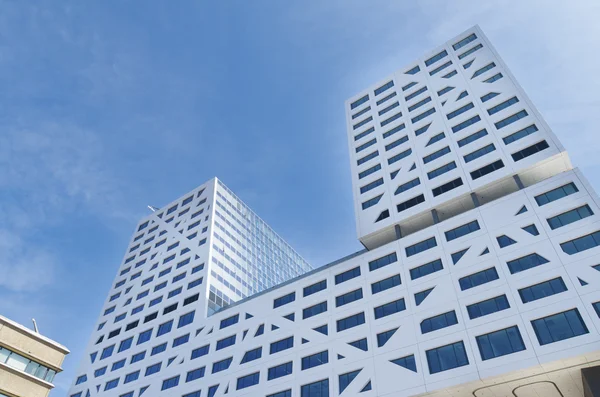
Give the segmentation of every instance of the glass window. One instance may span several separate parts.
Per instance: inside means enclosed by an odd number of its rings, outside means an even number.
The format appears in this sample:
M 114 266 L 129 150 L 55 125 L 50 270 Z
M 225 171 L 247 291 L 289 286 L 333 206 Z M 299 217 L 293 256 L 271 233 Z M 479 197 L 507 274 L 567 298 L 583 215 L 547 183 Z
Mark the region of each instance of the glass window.
M 270 354 L 274 354 L 278 352 L 292 348 L 294 345 L 294 340 L 293 336 L 274 342 L 270 344 Z
M 593 248 L 600 245 L 600 230 L 591 234 L 586 235 L 560 244 L 562 249 L 566 254 L 571 255 Z
M 336 307 L 339 307 L 350 303 L 359 300 L 363 298 L 363 293 L 362 288 L 359 288 L 359 289 L 351 291 L 345 294 L 336 297 Z
M 228 369 L 232 361 L 232 357 L 230 357 L 223 360 L 216 362 L 214 362 L 212 368 L 212 372 L 213 374 Z
M 356 370 L 351 372 L 339 375 L 339 393 L 342 394 L 342 393 L 347 387 L 356 377 L 360 372 L 362 370 Z
M 508 267 L 511 274 L 513 274 L 533 268 L 549 262 L 546 258 L 543 257 L 536 253 L 532 253 L 523 257 L 518 258 L 507 262 Z
M 587 205 L 582 206 L 547 219 L 547 221 L 551 229 L 556 229 L 567 225 L 590 216 L 594 215 L 594 214 L 590 207 L 586 204 Z
M 422 334 L 428 333 L 457 324 L 458 322 L 456 314 L 454 310 L 448 312 L 425 319 L 420 323 L 420 326 Z
M 319 352 L 306 357 L 302 357 L 301 364 L 302 370 L 308 369 L 328 363 L 328 352 L 326 349 L 325 351 Z
M 459 284 L 462 291 L 479 286 L 480 285 L 499 279 L 499 276 L 495 267 L 492 267 L 476 273 L 463 277 L 459 279 Z
M 186 377 L 186 383 L 204 377 L 205 373 L 205 367 L 201 367 L 187 372 Z
M 293 362 L 290 361 L 276 366 L 268 369 L 268 380 L 272 380 L 275 379 L 291 374 L 293 371 Z
M 405 302 L 403 298 L 402 298 L 395 301 L 387 303 L 383 305 L 374 308 L 375 319 L 377 319 L 405 310 L 406 308 Z
M 463 225 L 445 232 L 445 236 L 447 241 L 449 242 L 453 240 L 461 237 L 468 234 L 476 231 L 480 229 L 480 227 L 477 220 L 475 220 Z
M 329 379 L 325 379 L 312 383 L 301 386 L 301 393 L 300 397 L 329 397 Z
M 321 281 L 306 287 L 304 287 L 303 292 L 303 296 L 305 297 L 311 295 L 327 288 L 327 280 L 321 280 Z
M 401 278 L 399 274 L 398 274 L 371 284 L 372 294 L 376 294 L 399 285 L 401 284 Z
M 262 357 L 262 347 L 258 347 L 245 353 L 240 363 L 241 364 L 252 361 L 258 359 Z
M 579 310 L 576 308 L 570 310 L 535 320 L 531 321 L 534 330 L 540 345 L 544 345 L 575 337 L 589 332 L 587 327 L 580 315 Z
M 461 341 L 458 342 L 432 349 L 426 351 L 426 355 L 430 374 L 433 374 L 467 365 L 469 364 L 468 358 L 465 350 L 464 343 Z
M 525 346 L 517 325 L 508 328 L 496 331 L 483 335 L 477 336 L 476 339 L 482 360 L 486 360 L 525 350 Z
M 460 123 L 452 127 L 453 134 L 454 133 L 456 133 L 480 121 L 481 121 L 481 116 L 477 115 Z
M 278 298 L 274 300 L 273 308 L 277 308 L 284 305 L 292 302 L 295 301 L 295 291 L 284 296 Z
M 238 323 L 239 319 L 239 314 L 236 314 L 236 315 L 229 317 L 225 319 L 221 320 L 220 325 L 220 329 L 222 329 Z
M 510 305 L 505 295 L 495 297 L 476 303 L 467 306 L 467 309 L 470 319 L 474 319 L 480 317 L 497 312 L 510 308 Z
M 519 151 L 514 153 L 511 155 L 514 161 L 519 161 L 534 154 L 549 148 L 548 143 L 544 140 L 537 143 Z
M 398 329 L 399 328 L 395 328 L 390 330 L 377 334 L 377 341 L 378 347 L 381 347 L 385 345 L 385 344 L 393 335 Z
M 520 296 L 523 303 L 527 303 L 560 293 L 568 290 L 561 276 L 553 279 L 524 288 L 518 290 Z
M 410 270 L 411 280 L 414 280 L 428 275 L 443 269 L 443 265 L 441 259 L 438 259 L 433 261 L 417 267 Z
M 361 275 L 360 266 L 358 266 L 342 273 L 336 275 L 335 278 L 335 283 L 336 285 L 360 276 Z
M 435 236 L 430 238 L 422 241 L 413 245 L 406 247 L 405 249 L 407 257 L 409 257 L 417 254 L 424 251 L 428 250 L 437 246 L 437 242 Z
M 303 319 L 306 319 L 319 314 L 327 311 L 327 301 L 325 301 L 303 309 Z
M 365 323 L 365 318 L 364 311 L 351 316 L 337 320 L 336 324 L 337 326 L 337 332 L 343 331 L 347 329 L 355 327 Z
M 350 345 L 364 351 L 368 351 L 368 342 L 366 338 L 362 338 L 362 339 L 347 343 Z
M 245 388 L 258 384 L 260 380 L 260 372 L 256 372 L 239 378 L 237 380 L 236 390 L 244 389 Z
M 234 345 L 236 341 L 236 335 L 232 335 L 230 336 L 217 341 L 216 346 L 216 350 L 220 350 L 227 347 Z

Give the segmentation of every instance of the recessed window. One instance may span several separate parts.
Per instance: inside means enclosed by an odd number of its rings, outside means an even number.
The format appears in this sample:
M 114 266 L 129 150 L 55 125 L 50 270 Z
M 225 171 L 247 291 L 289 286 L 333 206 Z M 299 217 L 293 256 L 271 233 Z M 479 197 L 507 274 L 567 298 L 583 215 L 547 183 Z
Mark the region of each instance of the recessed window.
M 276 366 L 268 369 L 268 380 L 272 380 L 275 379 L 291 374 L 293 371 L 293 362 L 290 361 Z
M 495 297 L 476 303 L 467 306 L 467 309 L 470 319 L 474 319 L 490 314 L 510 308 L 510 305 L 505 295 Z
M 590 216 L 595 215 L 591 209 L 588 205 L 582 206 L 547 219 L 547 221 L 551 229 L 556 229 L 570 224 Z
M 336 307 L 339 307 L 353 302 L 359 300 L 363 298 L 363 293 L 362 288 L 358 289 L 336 297 Z
M 339 274 L 335 275 L 335 284 L 337 285 L 341 283 L 345 282 L 349 280 L 360 276 L 361 274 L 360 267 L 356 267 L 349 270 Z
M 372 294 L 376 294 L 383 291 L 390 289 L 401 284 L 401 278 L 399 274 L 398 274 L 371 284 Z
M 270 344 L 270 354 L 274 354 L 278 352 L 292 348 L 294 345 L 294 340 L 293 336 L 274 342 Z
M 328 351 L 326 350 L 321 352 L 313 354 L 309 356 L 302 358 L 301 363 L 302 370 L 306 370 L 318 366 L 323 365 L 328 363 Z
M 237 379 L 236 390 L 238 390 L 246 388 L 258 384 L 260 380 L 260 372 L 256 372 L 239 378 Z
M 483 335 L 477 336 L 476 340 L 483 361 L 525 350 L 525 346 L 517 325 L 508 328 L 496 331 Z
M 499 279 L 499 276 L 495 267 L 492 267 L 464 277 L 459 279 L 459 284 L 462 291 Z
M 374 308 L 375 319 L 377 319 L 388 316 L 392 314 L 397 313 L 406 309 L 405 300 L 402 298 L 395 301 L 387 303 L 383 305 Z
M 337 328 L 337 332 L 343 331 L 347 329 L 355 327 L 365 323 L 365 316 L 363 312 L 350 316 L 336 321 Z
M 588 329 L 577 308 L 531 321 L 534 330 L 537 338 L 540 345 L 544 345 L 575 337 L 581 335 L 589 333 Z
M 524 288 L 518 290 L 520 296 L 523 303 L 527 303 L 560 293 L 568 290 L 561 276 L 553 279 Z
M 465 366 L 469 364 L 468 358 L 465 350 L 464 343 L 462 341 L 458 342 L 432 349 L 426 351 L 426 355 L 430 374 L 433 374 L 460 367 Z
M 273 308 L 277 308 L 284 305 L 292 302 L 295 301 L 295 291 L 284 296 L 278 298 L 274 300 L 273 307 Z
M 421 332 L 424 334 L 431 332 L 454 325 L 458 323 L 457 317 L 455 311 L 453 310 L 448 312 L 425 319 L 420 323 Z
M 443 265 L 441 259 L 436 260 L 432 261 L 420 266 L 410 269 L 411 280 L 413 280 L 426 276 L 435 272 L 443 270 Z

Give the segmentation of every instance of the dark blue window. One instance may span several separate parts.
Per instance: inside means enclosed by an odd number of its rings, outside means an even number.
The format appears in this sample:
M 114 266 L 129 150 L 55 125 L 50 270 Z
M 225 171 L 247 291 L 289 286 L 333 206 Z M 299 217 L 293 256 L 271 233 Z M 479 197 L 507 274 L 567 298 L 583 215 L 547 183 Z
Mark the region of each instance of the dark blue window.
M 241 364 L 252 361 L 258 359 L 262 357 L 262 347 L 258 347 L 258 348 L 248 351 L 245 353 L 240 363 Z
M 433 189 L 432 188 L 432 193 L 434 197 L 435 197 L 452 190 L 463 185 L 463 181 L 460 177 L 456 179 L 442 185 Z
M 477 37 L 474 33 L 470 34 L 470 35 L 454 44 L 453 43 L 453 48 L 455 51 L 458 50 L 471 42 L 477 39 Z
M 419 95 L 427 91 L 427 87 L 425 86 L 406 96 L 405 97 L 405 101 L 407 101 L 407 102 Z
M 429 72 L 430 76 L 432 76 L 436 74 L 442 70 L 452 65 L 452 61 L 447 61 L 447 62 L 434 69 Z
M 180 316 L 180 317 L 178 321 L 178 328 L 180 328 L 189 324 L 193 322 L 194 318 L 195 311 L 193 311 Z
M 154 364 L 147 367 L 145 371 L 145 376 L 147 376 L 151 375 L 160 371 L 161 367 L 161 362 Z
M 419 185 L 420 185 L 420 180 L 418 177 L 414 179 L 399 186 L 398 187 L 394 193 L 394 195 L 397 195 Z
M 372 107 L 368 106 L 367 107 L 360 111 L 356 113 L 351 115 L 352 120 L 353 120 L 363 115 L 372 109 L 370 108 Z
M 525 350 L 525 346 L 517 325 L 476 337 L 476 340 L 478 345 L 482 360 L 486 360 Z
M 498 130 L 519 120 L 527 116 L 529 116 L 528 115 L 527 111 L 523 110 L 521 110 L 521 111 L 495 123 L 495 126 Z
M 414 280 L 428 275 L 443 269 L 443 265 L 441 259 L 438 259 L 433 261 L 417 267 L 410 270 L 411 279 Z
M 402 113 L 400 112 L 399 112 L 385 120 L 380 123 L 381 127 L 383 127 L 402 117 Z
M 121 368 L 125 366 L 125 363 L 126 359 L 122 359 L 122 360 L 117 361 L 113 363 L 111 367 L 111 371 L 114 371 Z
M 368 343 L 366 338 L 365 338 L 351 342 L 347 343 L 350 345 L 364 351 L 368 351 Z
M 186 382 L 189 382 L 204 377 L 205 373 L 205 367 L 200 367 L 202 368 L 195 369 L 187 372 L 186 377 Z
M 447 116 L 448 120 L 449 120 L 458 116 L 474 108 L 474 106 L 472 102 L 469 103 L 447 114 Z
M 424 165 L 451 152 L 450 148 L 447 146 L 431 154 L 424 157 L 423 158 Z
M 399 285 L 401 284 L 401 278 L 399 274 L 398 274 L 371 284 L 372 294 L 376 294 Z
M 448 86 L 449 87 L 446 87 L 441 90 L 437 91 L 438 96 L 441 96 L 450 91 L 454 89 L 456 87 L 452 87 Z
M 167 333 L 171 331 L 172 330 L 173 320 L 171 320 L 167 322 L 162 324 L 158 327 L 157 335 L 156 336 L 158 337 Z
M 456 133 L 463 129 L 464 129 L 480 121 L 481 121 L 481 116 L 477 115 L 456 125 L 452 127 L 453 134 L 454 133 Z
M 356 377 L 360 372 L 362 370 L 356 370 L 351 372 L 339 375 L 339 393 L 341 394 L 347 387 Z
M 431 102 L 431 97 L 427 97 L 422 100 L 418 102 L 413 105 L 408 107 L 409 112 L 411 112 L 424 105 L 430 102 Z
M 369 100 L 369 96 L 367 95 L 364 96 L 357 100 L 352 103 L 351 104 L 351 109 L 355 109 L 357 107 L 361 105 Z
M 533 253 L 520 258 L 515 259 L 507 262 L 508 267 L 511 274 L 513 274 L 533 268 L 549 262 L 546 258 L 543 257 L 536 253 Z
M 321 352 L 313 354 L 309 356 L 302 358 L 301 365 L 302 370 L 308 369 L 328 363 L 328 351 L 326 350 Z
M 572 182 L 564 185 L 551 190 L 545 193 L 535 196 L 535 200 L 540 207 L 547 204 L 562 198 L 578 192 L 577 186 Z
M 518 98 L 515 96 L 487 110 L 488 114 L 492 115 L 502 110 L 519 102 Z
M 158 345 L 152 348 L 151 352 L 151 356 L 154 355 L 158 354 L 166 350 L 167 346 L 167 345 L 166 341 L 165 343 Z
M 336 297 L 336 307 L 339 307 L 350 303 L 359 300 L 363 298 L 363 293 L 362 288 L 358 289 Z
M 492 62 L 487 65 L 481 68 L 474 72 L 473 76 L 470 78 L 472 79 L 496 67 L 496 63 Z
M 591 234 L 586 235 L 573 240 L 568 241 L 560 244 L 562 249 L 566 254 L 571 255 L 593 248 L 600 245 L 600 230 Z
M 105 365 L 104 367 L 97 369 L 94 371 L 94 375 L 95 377 L 99 377 L 105 374 L 106 372 L 107 367 Z
M 343 331 L 347 329 L 355 327 L 365 323 L 365 316 L 363 312 L 350 316 L 336 321 L 337 328 L 337 332 Z
M 146 352 L 144 351 L 133 355 L 131 359 L 130 364 L 131 364 L 135 363 L 144 359 L 145 357 Z
M 212 370 L 212 374 L 228 369 L 232 361 L 232 357 L 229 357 L 229 358 L 213 363 Z
M 273 394 L 266 396 L 269 397 L 292 397 L 292 394 L 291 389 L 290 389 L 283 391 Z
M 405 72 L 405 74 L 408 74 L 413 75 L 419 72 L 420 71 L 420 67 L 418 65 Z
M 447 241 L 449 242 L 453 240 L 461 237 L 468 234 L 476 231 L 480 229 L 477 219 L 473 221 L 468 223 L 460 226 L 451 230 L 445 232 L 445 236 Z
M 392 360 L 390 360 L 390 362 L 416 372 L 417 372 L 416 365 L 416 363 L 414 355 L 409 355 L 411 356 L 408 356 Z
M 445 173 L 457 168 L 456 164 L 453 160 L 451 162 L 431 171 L 427 173 L 428 177 L 430 180 Z
M 520 296 L 523 303 L 527 303 L 560 293 L 568 290 L 561 276 L 553 279 L 524 288 L 518 290 Z
M 459 284 L 462 291 L 479 286 L 480 285 L 499 279 L 499 276 L 495 267 L 492 267 L 470 275 L 463 277 L 459 279 Z
M 388 164 L 389 165 L 390 165 L 404 158 L 410 156 L 408 155 L 412 154 L 412 149 L 408 149 L 398 154 L 391 157 L 387 160 Z
M 303 308 L 303 319 L 306 319 L 319 314 L 327 311 L 327 301 L 324 301 L 307 308 Z
M 391 302 L 385 304 L 374 308 L 375 319 L 377 319 L 399 312 L 406 309 L 405 301 L 402 297 L 401 299 Z
M 177 386 L 179 383 L 180 376 L 178 374 L 177 376 L 164 380 L 162 384 L 161 390 L 166 390 Z
M 313 294 L 322 290 L 325 290 L 327 287 L 327 280 L 323 280 L 319 282 L 303 288 L 303 296 L 305 297 Z
M 176 347 L 186 343 L 190 340 L 189 339 L 190 334 L 185 334 L 185 335 L 175 338 L 173 341 L 172 347 Z
M 328 378 L 323 380 L 319 381 L 309 384 L 301 386 L 301 393 L 300 397 L 329 397 L 329 382 Z
M 436 111 L 435 107 L 430 109 L 412 118 L 411 121 L 414 124 L 418 122 L 435 113 Z
M 287 362 L 268 369 L 268 380 L 272 380 L 275 379 L 291 374 L 293 371 L 293 362 Z
M 120 342 L 118 352 L 120 352 L 124 351 L 128 349 L 132 346 L 133 341 L 133 337 L 130 337 Z
M 426 355 L 430 374 L 433 374 L 467 365 L 469 364 L 468 358 L 465 350 L 464 343 L 461 341 L 426 351 Z
M 468 50 L 462 54 L 461 54 L 457 57 L 461 60 L 475 52 L 480 49 L 483 48 L 482 44 L 477 44 L 477 45 Z
M 507 145 L 518 140 L 530 135 L 538 131 L 537 125 L 533 124 L 531 125 L 518 131 L 503 138 L 502 138 L 505 144 Z
M 380 87 L 374 90 L 374 92 L 376 96 L 382 93 L 390 88 L 394 86 L 394 82 L 391 80 Z
M 103 349 L 102 354 L 101 352 L 100 360 L 110 357 L 113 353 L 115 345 L 111 345 Z
M 361 205 L 363 210 L 367 209 L 375 205 L 379 202 L 383 195 L 384 194 L 381 194 L 362 203 Z
M 106 391 L 117 387 L 118 385 L 119 380 L 118 378 L 107 382 L 105 385 L 104 391 Z
M 453 309 L 452 311 L 428 318 L 423 320 L 420 324 L 421 331 L 423 334 L 431 332 L 454 325 L 458 323 L 457 317 L 455 312 Z
M 495 297 L 476 303 L 467 306 L 467 309 L 470 319 L 474 319 L 480 317 L 500 311 L 510 308 L 510 305 L 505 295 Z
M 467 248 L 451 254 L 451 257 L 453 264 L 456 264 L 464 255 L 468 250 L 470 248 Z
M 496 238 L 500 248 L 505 248 L 503 247 L 509 246 L 516 243 L 516 241 L 509 237 L 505 235 L 501 235 Z
M 595 215 L 591 209 L 588 205 L 582 206 L 547 219 L 547 221 L 551 229 L 556 229 L 567 225 L 590 216 Z
M 270 344 L 270 354 L 274 354 L 278 352 L 292 348 L 293 348 L 294 342 L 293 336 L 274 342 Z
M 380 186 L 384 184 L 383 178 L 380 178 L 376 180 L 365 185 L 361 187 L 360 188 L 360 193 L 362 194 L 367 192 Z
M 425 65 L 428 66 L 429 66 L 443 58 L 447 56 L 448 55 L 446 50 L 443 50 L 443 51 L 426 60 L 425 61 Z
M 138 379 L 140 374 L 140 371 L 138 370 L 125 376 L 124 383 L 129 383 Z
M 239 378 L 237 380 L 236 390 L 244 389 L 245 388 L 258 384 L 260 380 L 260 372 L 256 372 Z
M 397 94 L 396 92 L 392 92 L 392 93 L 381 99 L 377 101 L 376 100 L 376 105 L 378 106 L 384 103 L 390 99 L 396 96 Z
M 399 328 L 396 328 L 377 334 L 377 341 L 378 347 L 381 347 L 385 345 L 385 344 L 393 335 L 398 329 Z
M 328 327 L 326 323 L 325 325 L 324 325 L 314 328 L 314 330 L 321 333 L 325 335 L 328 335 Z
M 422 302 L 431 292 L 434 288 L 430 288 L 425 290 L 414 294 L 415 299 L 415 303 L 418 307 Z
M 544 140 L 521 150 L 512 154 L 511 155 L 514 161 L 516 162 L 533 155 L 550 147 L 546 140 Z
M 384 139 L 389 137 L 405 128 L 405 124 L 404 123 L 395 127 L 388 131 L 383 133 L 383 137 Z
M 209 345 L 206 345 L 192 350 L 191 357 L 192 360 L 205 355 L 208 354 L 209 350 Z
M 236 314 L 236 315 L 229 317 L 225 319 L 221 320 L 220 325 L 220 329 L 222 329 L 238 323 L 239 319 L 239 314 Z
M 376 164 L 376 165 L 363 171 L 358 174 L 359 175 L 359 179 L 361 179 L 378 171 L 381 169 L 381 165 L 380 164 Z
M 457 141 L 459 147 L 462 147 L 483 137 L 488 135 L 487 129 L 483 129 L 470 135 L 464 138 Z
M 544 345 L 575 337 L 589 332 L 587 327 L 580 315 L 579 310 L 576 308 L 567 311 L 531 321 L 534 330 L 540 345 Z
M 466 155 L 463 156 L 464 159 L 466 163 L 470 162 L 496 150 L 496 149 L 493 143 L 491 143 Z
M 216 346 L 216 350 L 220 350 L 227 347 L 234 345 L 236 341 L 236 335 L 232 335 L 230 336 L 217 341 Z
M 292 302 L 295 301 L 295 291 L 284 296 L 278 298 L 274 300 L 273 307 L 273 308 L 277 308 L 284 305 Z
M 397 256 L 395 252 L 392 253 L 377 259 L 369 262 L 369 270 L 372 271 L 388 265 L 397 261 Z
M 502 160 L 498 160 L 494 162 L 478 169 L 471 172 L 470 173 L 472 179 L 475 180 L 488 174 L 504 167 Z
M 373 139 L 356 147 L 356 153 L 358 153 L 363 150 L 375 144 L 376 144 L 376 140 L 374 137 Z
M 335 278 L 335 283 L 336 285 L 360 276 L 361 274 L 360 267 L 356 267 L 342 273 L 336 275 Z
M 388 144 L 385 146 L 385 150 L 388 151 L 393 149 L 408 141 L 408 136 L 404 136 L 397 140 L 392 142 L 393 143 Z
M 437 242 L 435 237 L 431 237 L 431 238 L 425 240 L 417 243 L 413 245 L 406 247 L 405 249 L 407 257 L 409 257 L 417 254 L 424 251 L 428 250 L 437 246 Z

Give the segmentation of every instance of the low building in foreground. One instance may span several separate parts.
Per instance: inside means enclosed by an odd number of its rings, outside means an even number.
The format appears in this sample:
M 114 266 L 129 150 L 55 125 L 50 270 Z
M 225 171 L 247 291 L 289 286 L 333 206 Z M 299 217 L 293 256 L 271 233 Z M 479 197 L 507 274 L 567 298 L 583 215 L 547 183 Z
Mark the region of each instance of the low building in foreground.
M 0 315 L 0 397 L 46 397 L 54 387 L 53 381 L 56 374 L 62 370 L 61 368 L 64 358 L 69 352 L 67 348 L 23 326 Z
M 599 395 L 600 333 L 600 199 L 579 170 L 572 168 L 567 153 L 480 29 L 475 26 L 347 101 L 348 136 L 358 237 L 366 249 L 314 270 L 220 182 L 212 181 L 140 221 L 104 306 L 69 396 L 284 397 L 374 396 L 519 396 L 570 397 Z

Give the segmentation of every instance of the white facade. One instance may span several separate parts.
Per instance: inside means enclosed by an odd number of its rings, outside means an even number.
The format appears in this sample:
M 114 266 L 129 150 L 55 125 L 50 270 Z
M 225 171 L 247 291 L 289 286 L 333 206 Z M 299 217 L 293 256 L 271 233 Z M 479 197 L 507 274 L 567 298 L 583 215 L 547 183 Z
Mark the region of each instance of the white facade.
M 269 240 L 254 240 L 253 249 L 245 249 L 244 229 L 235 219 L 216 216 L 247 218 L 248 211 L 221 183 L 213 181 L 194 191 L 193 208 L 207 204 L 206 237 L 185 238 L 191 218 L 164 223 L 158 212 L 148 218 L 148 230 L 157 225 L 174 241 L 179 241 L 195 259 L 181 267 L 190 273 L 204 262 L 206 266 L 194 273 L 211 281 L 186 289 L 196 276 L 186 276 L 183 293 L 168 299 L 177 271 L 170 272 L 168 287 L 154 291 L 161 277 L 142 286 L 143 281 L 165 268 L 162 262 L 171 255 L 166 242 L 157 257 L 162 259 L 156 271 L 149 260 L 141 265 L 142 275 L 131 281 L 131 273 L 118 276 L 115 283 L 128 276 L 122 295 L 110 300 L 115 293 L 112 289 L 103 311 L 116 305 L 115 310 L 102 315 L 98 322 L 107 324 L 95 331 L 69 396 L 183 396 L 188 397 L 225 396 L 279 397 L 380 396 L 583 396 L 580 369 L 599 364 L 600 355 L 600 199 L 578 170 L 572 169 L 566 153 L 477 26 L 392 76 L 394 85 L 375 97 L 375 89 L 389 82 L 389 78 L 347 101 L 349 138 L 359 239 L 369 248 L 285 282 L 289 278 L 307 271 L 308 265 L 280 239 L 278 253 L 268 254 L 260 269 L 288 267 L 284 275 L 273 275 L 268 284 L 249 283 L 254 278 L 230 273 L 243 260 L 245 270 L 264 257 Z M 209 304 L 211 287 L 230 297 L 222 310 Z M 139 314 L 128 314 L 140 303 L 126 303 L 150 287 L 150 296 L 140 298 L 147 303 Z M 501 159 L 503 166 L 474 180 L 472 173 Z M 523 110 L 529 115 L 502 128 L 493 124 Z M 454 160 L 456 168 L 429 180 L 427 173 Z M 433 190 L 460 177 L 463 184 L 434 197 Z M 402 211 L 396 206 L 422 193 L 425 201 Z M 467 162 L 463 157 L 492 143 L 495 149 Z M 452 126 L 479 115 L 480 121 L 454 134 Z M 536 128 L 515 141 L 502 139 L 535 123 Z M 422 158 L 448 146 L 450 152 L 426 164 Z M 383 177 L 383 184 L 361 195 L 359 187 Z M 515 96 L 519 101 L 490 115 L 488 110 Z M 357 168 L 357 159 L 378 149 L 380 155 Z M 436 112 L 413 125 L 410 119 L 434 106 Z M 401 109 L 403 116 L 381 128 L 381 120 Z M 457 142 L 485 128 L 488 133 L 464 145 Z M 396 188 L 418 177 L 421 182 L 395 196 Z M 472 102 L 474 107 L 449 120 L 447 114 Z M 449 54 L 426 68 L 424 61 L 445 50 Z M 543 141 L 534 155 L 512 155 Z M 363 212 L 361 203 L 380 194 L 380 201 Z M 426 84 L 427 90 L 407 103 L 403 98 Z M 471 80 L 471 74 L 492 62 L 497 66 Z M 407 107 L 430 96 L 432 101 L 412 112 Z M 353 136 L 373 124 L 373 132 L 355 142 Z M 404 122 L 406 127 L 385 139 L 383 133 Z M 398 100 L 399 105 L 380 118 L 377 112 Z M 389 165 L 388 159 L 411 148 L 409 155 Z M 367 94 L 370 99 L 350 112 L 351 104 Z M 378 164 L 382 167 L 361 179 L 357 174 Z M 356 153 L 356 146 L 375 138 L 373 146 Z M 387 151 L 385 146 L 405 135 L 406 141 Z M 397 90 L 397 95 L 377 108 L 376 102 Z M 459 60 L 458 55 L 480 44 L 482 48 Z M 431 77 L 429 72 L 451 60 L 452 64 Z M 362 127 L 352 127 L 369 114 L 374 118 Z M 154 307 L 146 306 L 161 293 L 166 297 Z M 491 83 L 480 82 L 499 73 L 504 77 Z M 135 234 L 129 249 L 146 239 Z M 418 64 L 421 71 L 411 76 L 404 73 Z M 443 131 L 445 137 L 427 146 L 427 142 Z M 202 188 L 212 198 L 200 205 Z M 448 85 L 456 88 L 438 97 L 437 92 Z M 370 106 L 372 110 L 352 119 L 352 115 Z M 117 316 L 127 310 L 127 319 L 114 323 Z M 180 306 L 165 314 L 173 299 Z M 123 326 L 119 334 L 109 339 L 109 332 Z M 414 81 L 418 84 L 402 93 L 402 87 Z M 499 94 L 484 102 L 481 97 L 492 92 Z M 416 136 L 416 130 L 430 123 L 428 130 Z M 110 345 L 116 345 L 110 355 L 101 353 Z M 201 298 L 190 302 L 195 287 Z M 390 217 L 374 221 L 386 209 Z M 129 339 L 132 345 L 119 351 L 121 344 Z M 141 323 L 127 331 L 135 317 Z M 455 52 L 453 45 L 470 41 Z M 120 271 L 137 262 L 131 258 Z M 457 100 L 463 90 L 469 95 Z M 245 256 L 258 250 L 262 255 Z

